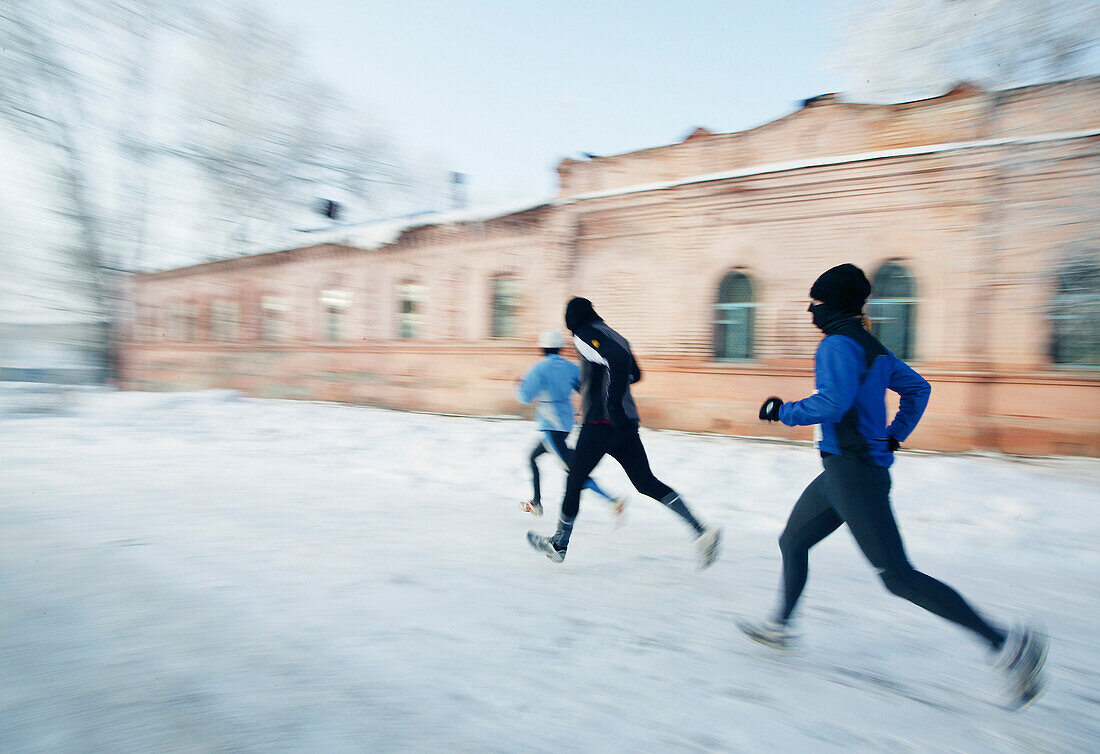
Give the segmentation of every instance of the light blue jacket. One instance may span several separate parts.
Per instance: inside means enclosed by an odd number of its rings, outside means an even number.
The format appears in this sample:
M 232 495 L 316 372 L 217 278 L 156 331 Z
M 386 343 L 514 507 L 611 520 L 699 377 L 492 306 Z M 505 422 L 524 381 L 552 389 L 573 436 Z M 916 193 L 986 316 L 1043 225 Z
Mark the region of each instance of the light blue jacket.
M 557 354 L 549 354 L 529 369 L 516 389 L 516 394 L 519 401 L 526 404 L 535 401 L 535 414 L 541 430 L 570 432 L 573 426 L 574 414 L 570 396 L 579 384 L 580 370 L 577 365 Z

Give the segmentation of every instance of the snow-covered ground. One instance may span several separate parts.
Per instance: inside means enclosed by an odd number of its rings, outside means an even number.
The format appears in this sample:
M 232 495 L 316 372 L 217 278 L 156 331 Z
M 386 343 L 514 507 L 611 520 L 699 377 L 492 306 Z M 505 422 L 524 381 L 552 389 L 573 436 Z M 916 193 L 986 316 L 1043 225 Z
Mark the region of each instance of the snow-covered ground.
M 802 655 L 775 657 L 734 633 L 735 617 L 761 615 L 772 605 L 780 571 L 776 539 L 791 504 L 820 466 L 811 447 L 642 430 L 655 471 L 703 516 L 726 529 L 726 546 L 716 566 L 699 574 L 686 527 L 656 502 L 633 495 L 626 525 L 616 531 L 607 508 L 586 496 L 566 563 L 558 566 L 527 548 L 526 529 L 550 531 L 560 498 L 562 475 L 543 457 L 548 517 L 537 521 L 516 507 L 529 490 L 526 455 L 536 436 L 532 423 L 402 413 L 369 408 L 246 399 L 231 393 L 157 394 L 94 391 L 71 392 L 55 414 L 40 394 L 25 412 L 8 391 L 0 421 L 0 750 L 66 752 L 237 751 L 506 752 L 851 751 L 1100 751 L 1100 460 L 902 454 L 894 470 L 894 503 L 914 565 L 949 582 L 994 619 L 1038 618 L 1052 634 L 1048 692 L 1036 706 L 1015 715 L 998 706 L 1001 683 L 979 643 L 885 591 L 843 530 L 815 549 L 801 615 Z M 605 460 L 595 476 L 613 490 L 627 489 L 619 467 Z

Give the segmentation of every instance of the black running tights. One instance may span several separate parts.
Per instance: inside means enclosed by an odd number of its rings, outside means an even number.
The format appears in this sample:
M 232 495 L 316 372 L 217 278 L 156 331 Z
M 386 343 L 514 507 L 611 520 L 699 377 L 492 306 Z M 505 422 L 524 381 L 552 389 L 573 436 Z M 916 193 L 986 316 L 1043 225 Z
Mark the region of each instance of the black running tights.
M 578 514 L 580 494 L 586 480 L 604 455 L 609 455 L 619 462 L 633 485 L 639 492 L 660 501 L 671 493 L 672 489 L 656 478 L 653 474 L 644 448 L 637 432 L 619 433 L 608 424 L 593 424 L 582 425 L 574 451 L 573 459 L 570 465 L 562 507 L 562 516 L 573 518 Z
M 786 622 L 794 609 L 807 581 L 809 550 L 846 522 L 862 552 L 875 568 L 889 591 L 939 616 L 975 632 L 997 650 L 1003 645 L 1005 633 L 987 622 L 951 587 L 913 568 L 907 559 L 889 500 L 890 476 L 887 469 L 842 456 L 832 455 L 824 457 L 824 471 L 807 487 L 794 507 L 779 541 L 783 560 L 783 603 L 780 618 Z

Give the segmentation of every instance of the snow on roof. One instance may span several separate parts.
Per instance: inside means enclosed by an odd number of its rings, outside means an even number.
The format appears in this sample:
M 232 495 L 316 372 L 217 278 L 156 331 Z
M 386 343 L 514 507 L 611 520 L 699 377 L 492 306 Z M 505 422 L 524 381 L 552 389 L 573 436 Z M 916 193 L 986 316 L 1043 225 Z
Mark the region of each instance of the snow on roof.
M 527 199 L 510 202 L 442 212 L 425 212 L 394 218 L 351 224 L 342 224 L 310 230 L 303 229 L 297 230 L 299 242 L 289 245 L 283 244 L 276 250 L 257 250 L 242 255 L 181 267 L 143 273 L 142 278 L 173 277 L 202 269 L 234 267 L 244 263 L 283 259 L 304 249 L 332 245 L 362 250 L 377 249 L 397 241 L 404 232 L 422 227 L 452 225 L 464 223 L 489 221 L 556 204 L 561 201 L 550 199 Z
M 303 231 L 309 239 L 311 245 L 330 243 L 338 243 L 362 249 L 374 249 L 395 242 L 403 232 L 421 227 L 450 225 L 472 222 L 481 222 L 501 218 L 553 204 L 553 200 L 541 199 L 519 200 L 497 204 L 438 212 L 420 213 L 403 217 L 329 228 L 313 231 Z
M 848 154 L 823 156 L 807 159 L 755 165 L 711 173 L 592 191 L 560 198 L 515 200 L 511 202 L 438 212 L 427 212 L 401 217 L 299 232 L 302 243 L 276 251 L 262 252 L 171 270 L 147 273 L 152 275 L 176 273 L 198 267 L 237 262 L 245 258 L 280 257 L 289 252 L 314 246 L 334 244 L 365 250 L 376 249 L 397 241 L 404 232 L 418 228 L 495 220 L 538 208 L 570 205 L 588 200 L 663 190 L 688 185 L 780 172 L 868 161 L 944 153 L 1010 145 L 1014 146 L 1099 137 L 1100 128 L 1076 131 L 1048 133 L 960 142 L 940 143 Z

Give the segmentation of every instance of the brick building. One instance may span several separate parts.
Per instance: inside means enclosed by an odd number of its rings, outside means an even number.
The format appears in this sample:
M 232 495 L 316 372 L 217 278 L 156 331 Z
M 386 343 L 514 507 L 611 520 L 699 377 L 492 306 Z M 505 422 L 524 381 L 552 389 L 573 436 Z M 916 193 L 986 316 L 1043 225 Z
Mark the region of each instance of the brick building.
M 846 260 L 865 268 L 875 288 L 868 310 L 879 338 L 933 382 L 933 396 L 926 418 L 908 446 L 1100 455 L 1100 77 L 996 91 L 960 86 L 939 98 L 889 105 L 851 104 L 834 95 L 817 96 L 786 117 L 748 131 L 726 134 L 697 129 L 680 143 L 626 154 L 561 162 L 559 196 L 539 204 L 428 216 L 335 231 L 306 247 L 138 276 L 133 283 L 136 323 L 123 349 L 123 386 L 141 389 L 235 387 L 257 395 L 362 402 L 412 409 L 479 414 L 519 412 L 511 392 L 515 379 L 538 354 L 533 341 L 540 330 L 561 325 L 564 303 L 573 295 L 589 296 L 602 316 L 631 340 L 646 377 L 635 389 L 645 426 L 806 438 L 810 430 L 765 426 L 755 419 L 760 401 L 769 394 L 798 398 L 812 391 L 812 356 L 819 336 L 805 310 L 810 283 L 825 268 Z

